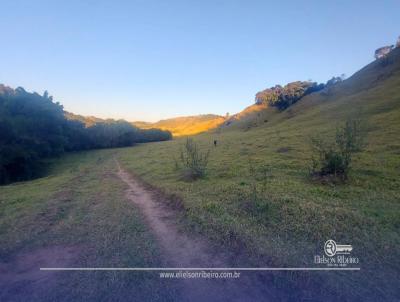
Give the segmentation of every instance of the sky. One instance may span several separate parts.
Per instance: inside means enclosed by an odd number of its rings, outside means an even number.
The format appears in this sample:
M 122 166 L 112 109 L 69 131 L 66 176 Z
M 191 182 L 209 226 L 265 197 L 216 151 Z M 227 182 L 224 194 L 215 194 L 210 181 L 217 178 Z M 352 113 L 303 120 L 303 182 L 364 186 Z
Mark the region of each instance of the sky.
M 69 111 L 78 114 L 135 121 L 153 121 L 170 117 L 211 113 L 218 114 L 235 113 L 252 104 L 256 92 L 272 86 L 298 80 L 325 82 L 333 76 L 344 74 L 349 76 L 373 60 L 374 50 L 379 47 L 394 44 L 400 33 L 400 1 L 351 1 L 347 0 L 325 1 L 257 1 L 249 0 L 207 1 L 146 0 L 140 1 L 91 1 L 83 0 L 53 1 L 37 1 L 0 0 L 0 83 L 15 88 L 22 85 L 26 90 L 41 93 L 46 90 Z

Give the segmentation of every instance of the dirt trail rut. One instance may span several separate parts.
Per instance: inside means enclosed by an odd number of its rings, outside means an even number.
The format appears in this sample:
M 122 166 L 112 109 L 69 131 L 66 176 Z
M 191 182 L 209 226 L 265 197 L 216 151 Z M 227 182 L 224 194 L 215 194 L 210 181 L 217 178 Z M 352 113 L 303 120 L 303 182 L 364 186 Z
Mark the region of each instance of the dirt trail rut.
M 159 242 L 168 265 L 173 267 L 192 268 L 207 267 L 205 268 L 220 267 L 229 267 L 225 257 L 222 252 L 217 252 L 210 247 L 204 239 L 191 237 L 179 231 L 175 223 L 175 216 L 172 210 L 168 208 L 157 200 L 154 193 L 142 185 L 130 174 L 121 168 L 120 164 L 116 161 L 118 169 L 118 176 L 128 187 L 126 194 L 127 199 L 136 204 L 141 211 L 149 227 Z M 173 279 L 181 285 L 182 298 L 186 301 L 275 301 L 274 296 L 269 286 L 256 277 L 256 273 L 251 273 L 241 272 L 240 278 L 224 279 Z

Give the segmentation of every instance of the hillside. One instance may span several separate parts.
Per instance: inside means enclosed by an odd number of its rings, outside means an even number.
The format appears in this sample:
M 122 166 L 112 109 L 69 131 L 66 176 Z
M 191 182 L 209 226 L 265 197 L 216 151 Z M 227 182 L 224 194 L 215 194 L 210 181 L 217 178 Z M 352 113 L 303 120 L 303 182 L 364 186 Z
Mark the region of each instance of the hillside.
M 174 137 L 193 135 L 214 129 L 221 125 L 226 119 L 222 116 L 210 114 L 205 115 L 189 116 L 165 119 L 154 123 L 141 121 L 131 122 L 132 125 L 141 129 L 159 129 L 171 132 Z M 68 120 L 76 120 L 84 123 L 87 128 L 97 123 L 104 123 L 113 122 L 116 120 L 110 119 L 104 119 L 92 116 L 84 116 L 66 112 L 65 115 Z
M 338 101 L 331 105 L 333 106 L 341 104 L 350 107 L 348 113 L 355 110 L 359 110 L 364 112 L 370 109 L 369 104 L 372 107 L 381 106 L 378 101 L 373 104 L 365 103 L 363 107 L 359 102 L 356 108 L 350 106 L 350 102 L 358 102 L 353 98 L 363 98 L 370 99 L 369 93 L 376 87 L 388 85 L 386 81 L 393 81 L 398 75 L 400 67 L 400 48 L 395 48 L 385 60 L 376 60 L 364 67 L 347 79 L 336 84 L 325 88 L 320 91 L 309 94 L 302 98 L 295 104 L 284 110 L 283 110 L 263 104 L 255 104 L 248 107 L 240 113 L 233 115 L 221 126 L 221 130 L 233 131 L 238 129 L 247 130 L 254 127 L 261 126 L 270 126 L 288 119 L 297 117 L 301 118 L 317 109 L 315 107 L 333 100 Z
M 85 116 L 79 115 L 69 112 L 65 112 L 64 114 L 67 119 L 70 120 L 75 120 L 81 122 L 86 126 L 84 127 L 90 127 L 96 124 L 97 123 L 103 123 L 107 121 L 114 121 L 110 119 L 107 120 L 92 116 Z
M 386 61 L 380 60 L 372 62 L 346 80 L 332 87 L 306 96 L 287 109 L 280 111 L 275 108 L 250 106 L 243 115 L 232 119 L 230 124 L 222 126 L 219 131 L 197 135 L 193 138 L 204 152 L 211 150 L 206 178 L 194 182 L 185 182 L 174 163 L 184 143 L 183 138 L 161 144 L 140 146 L 134 150 L 121 151 L 120 156 L 122 164 L 145 181 L 174 197 L 182 210 L 181 217 L 188 229 L 205 234 L 217 244 L 223 245 L 225 249 L 247 252 L 248 258 L 235 260 L 237 266 L 314 266 L 314 255 L 323 253 L 323 243 L 329 239 L 350 244 L 355 248 L 352 254 L 360 259 L 362 273 L 317 273 L 291 274 L 293 282 L 283 282 L 283 274 L 270 277 L 289 291 L 298 286 L 304 289 L 304 296 L 311 300 L 340 301 L 394 301 L 398 299 L 397 285 L 400 268 L 398 247 L 400 243 L 399 227 L 400 149 L 400 48 L 391 52 Z M 308 175 L 313 154 L 309 138 L 317 136 L 328 138 L 334 137 L 337 127 L 351 116 L 359 116 L 366 122 L 367 136 L 366 150 L 358 155 L 352 163 L 352 171 L 346 184 L 327 184 L 311 181 Z M 213 140 L 218 140 L 218 145 L 214 148 Z M 298 295 L 292 300 L 300 300 Z
M 225 118 L 218 115 L 209 114 L 203 115 L 181 117 L 166 119 L 154 123 L 142 122 L 133 122 L 134 125 L 143 129 L 156 128 L 170 131 L 173 135 L 175 137 L 190 135 L 194 135 L 203 132 L 216 128 L 224 122 Z

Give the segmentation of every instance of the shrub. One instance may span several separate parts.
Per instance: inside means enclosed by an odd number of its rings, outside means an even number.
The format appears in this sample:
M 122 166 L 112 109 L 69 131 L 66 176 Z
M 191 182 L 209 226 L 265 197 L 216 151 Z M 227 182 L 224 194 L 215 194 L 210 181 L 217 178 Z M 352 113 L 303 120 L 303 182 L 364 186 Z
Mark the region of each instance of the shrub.
M 343 126 L 337 128 L 335 138 L 333 142 L 327 142 L 319 138 L 312 139 L 312 146 L 315 154 L 312 159 L 311 175 L 314 176 L 333 178 L 333 180 L 338 179 L 343 181 L 347 180 L 349 171 L 350 171 L 352 159 L 355 153 L 360 152 L 365 148 L 365 133 L 360 119 L 348 119 Z
M 181 150 L 180 156 L 181 162 L 183 166 L 183 180 L 195 180 L 204 177 L 206 173 L 206 169 L 210 152 L 210 149 L 206 152 L 201 152 L 197 143 L 194 142 L 192 138 L 187 138 L 186 141 Z
M 377 49 L 374 54 L 375 59 L 377 59 L 386 58 L 391 51 L 393 50 L 394 46 L 395 45 L 391 45 L 389 46 L 385 46 Z
M 249 160 L 248 170 L 249 172 L 247 178 L 247 182 L 242 183 L 250 185 L 246 188 L 238 191 L 237 196 L 240 203 L 241 208 L 248 213 L 254 216 L 263 215 L 267 213 L 269 209 L 269 204 L 266 198 L 267 184 L 270 180 L 272 176 L 271 170 L 269 166 L 265 165 L 256 165 L 253 161 Z

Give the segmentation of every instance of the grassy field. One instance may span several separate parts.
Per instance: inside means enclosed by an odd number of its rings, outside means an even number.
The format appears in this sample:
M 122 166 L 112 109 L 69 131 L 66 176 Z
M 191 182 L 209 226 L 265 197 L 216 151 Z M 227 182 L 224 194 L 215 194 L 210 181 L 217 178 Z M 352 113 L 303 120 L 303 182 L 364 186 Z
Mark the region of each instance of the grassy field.
M 400 68 L 398 59 L 395 64 L 384 66 L 373 64 L 332 90 L 309 95 L 288 110 L 280 113 L 270 108 L 259 111 L 249 110 L 250 115 L 213 132 L 193 137 L 203 151 L 211 150 L 206 178 L 191 182 L 184 181 L 180 170 L 175 164 L 185 139 L 138 145 L 131 148 L 85 152 L 69 155 L 54 161 L 46 177 L 31 181 L 0 187 L 0 258 L 8 262 L 25 251 L 34 251 L 48 246 L 77 247 L 80 257 L 75 266 L 158 266 L 162 264 L 156 242 L 143 223 L 137 209 L 124 198 L 124 186 L 115 176 L 115 156 L 125 169 L 166 194 L 175 203 L 170 205 L 179 210 L 176 223 L 182 230 L 205 235 L 218 247 L 239 255 L 231 265 L 242 266 L 279 266 L 314 267 L 314 255 L 323 255 L 323 243 L 330 238 L 341 244 L 350 244 L 354 247 L 352 254 L 360 259 L 361 272 L 304 272 L 271 274 L 277 287 L 293 286 L 304 290 L 302 297 L 319 300 L 323 297 L 335 297 L 342 301 L 399 301 L 400 243 L 400 90 Z M 32 300 L 73 300 L 83 293 L 90 301 L 106 301 L 113 297 L 154 300 L 168 300 L 176 297 L 173 289 L 155 279 L 156 275 L 127 273 L 93 273 L 70 273 L 58 283 L 56 291 L 32 294 Z M 361 116 L 367 126 L 367 148 L 354 159 L 348 183 L 342 184 L 326 184 L 310 179 L 308 172 L 312 155 L 309 141 L 312 136 L 320 135 L 328 139 L 334 136 L 336 127 L 347 118 L 356 115 Z
M 143 267 L 160 266 L 161 262 L 157 247 L 152 236 L 143 224 L 137 209 L 125 199 L 124 192 L 125 187 L 115 175 L 114 150 L 103 150 L 69 155 L 55 161 L 46 177 L 31 181 L 0 187 L 0 259 L 4 262 L 18 262 L 18 258 L 25 253 L 33 255 L 46 251 L 48 247 L 57 247 L 60 251 L 71 247 L 77 255 L 75 260 L 66 266 L 85 267 Z M 27 301 L 28 296 L 30 301 L 122 301 L 141 300 L 168 301 L 176 294 L 164 284 L 154 285 L 159 283 L 157 274 L 124 272 L 64 272 L 49 289 L 36 287 L 30 291 L 23 279 L 13 283 L 14 292 L 1 290 L 0 301 Z M 57 255 L 47 255 L 51 258 Z
M 174 160 L 178 158 L 185 139 L 142 145 L 118 151 L 118 156 L 124 166 L 147 182 L 179 200 L 184 209 L 181 216 L 182 224 L 193 231 L 205 234 L 219 245 L 228 246 L 234 251 L 245 251 L 248 256 L 247 260 L 240 259 L 238 265 L 269 266 L 313 266 L 314 255 L 323 253 L 323 243 L 332 237 L 336 242 L 354 245 L 353 255 L 360 258 L 361 272 L 329 273 L 299 273 L 283 276 L 299 284 L 322 283 L 319 288 L 321 296 L 333 291 L 344 300 L 392 301 L 399 299 L 400 243 L 400 140 L 400 75 L 398 69 L 390 70 L 390 77 L 376 82 L 376 69 L 381 70 L 380 66 L 372 65 L 360 74 L 348 80 L 333 92 L 311 95 L 282 114 L 270 109 L 218 131 L 199 135 L 193 138 L 204 151 L 211 149 L 207 177 L 194 182 L 186 182 L 182 180 L 180 171 L 175 168 Z M 311 156 L 310 137 L 318 135 L 328 138 L 334 136 L 336 127 L 344 123 L 344 119 L 360 114 L 367 126 L 367 149 L 355 158 L 348 183 L 339 185 L 318 183 L 309 179 L 308 172 Z M 258 170 L 258 175 L 251 171 L 251 166 Z M 215 138 L 218 142 L 218 147 L 212 146 Z M 382 74 L 386 73 L 390 66 L 383 68 Z M 362 86 L 371 81 L 368 89 Z M 254 198 L 254 186 L 258 195 Z

